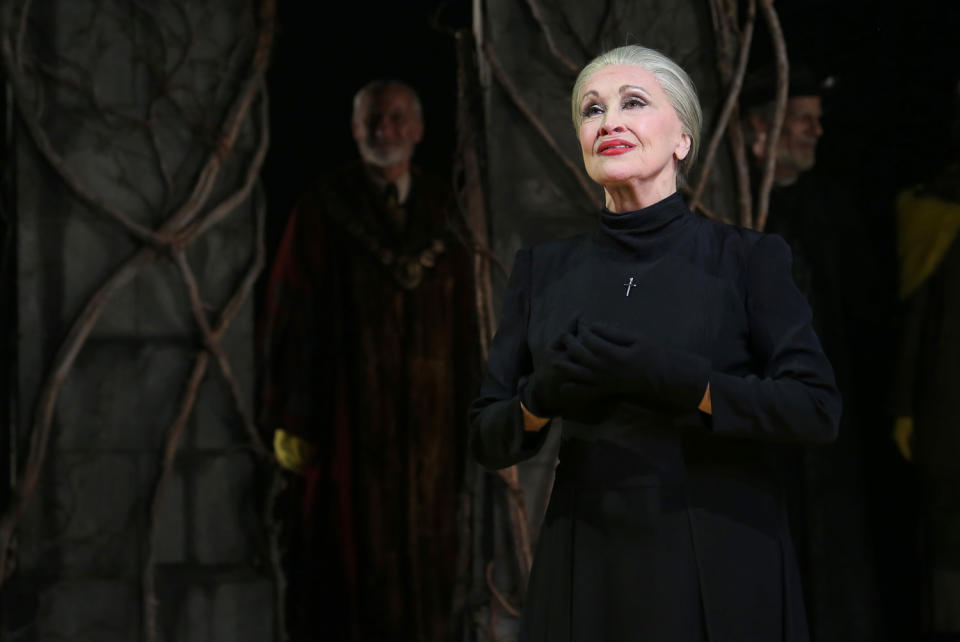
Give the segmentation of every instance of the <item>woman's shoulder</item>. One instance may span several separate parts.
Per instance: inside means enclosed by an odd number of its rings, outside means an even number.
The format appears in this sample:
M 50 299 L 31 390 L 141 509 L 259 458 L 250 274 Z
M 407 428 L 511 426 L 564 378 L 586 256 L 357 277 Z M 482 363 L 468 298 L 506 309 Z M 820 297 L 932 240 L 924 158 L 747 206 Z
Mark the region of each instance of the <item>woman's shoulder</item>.
M 536 274 L 551 274 L 560 268 L 568 268 L 578 261 L 578 257 L 583 257 L 583 249 L 589 236 L 587 233 L 581 233 L 573 236 L 525 243 L 515 250 L 511 271 L 532 272 Z
M 521 246 L 517 253 L 524 253 L 532 259 L 539 260 L 553 260 L 565 258 L 580 251 L 586 246 L 590 235 L 587 231 L 569 236 L 526 243 Z
M 708 270 L 716 274 L 725 274 L 741 279 L 751 272 L 774 263 L 790 262 L 791 258 L 791 251 L 785 240 L 778 234 L 760 231 L 743 226 L 701 217 L 697 236 L 697 244 L 694 253 Z
M 789 248 L 785 240 L 778 234 L 757 230 L 740 225 L 699 216 L 701 223 L 701 235 L 727 252 L 746 257 L 758 251 L 766 253 L 771 252 L 785 251 L 789 252 Z

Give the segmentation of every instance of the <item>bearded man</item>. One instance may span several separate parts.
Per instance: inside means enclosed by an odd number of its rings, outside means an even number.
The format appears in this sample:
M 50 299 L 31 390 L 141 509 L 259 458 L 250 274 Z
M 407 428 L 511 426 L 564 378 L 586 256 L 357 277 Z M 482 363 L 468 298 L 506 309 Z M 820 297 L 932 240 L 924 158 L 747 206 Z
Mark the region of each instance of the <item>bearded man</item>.
M 883 638 L 881 604 L 889 598 L 877 594 L 881 572 L 878 562 L 878 526 L 883 515 L 870 492 L 879 473 L 871 458 L 878 427 L 889 425 L 888 412 L 876 399 L 892 360 L 892 327 L 888 325 L 895 305 L 893 282 L 887 277 L 893 257 L 892 244 L 881 242 L 881 213 L 864 211 L 845 175 L 827 155 L 820 153 L 825 100 L 831 98 L 831 80 L 800 60 L 791 61 L 786 108 L 781 130 L 774 146 L 774 179 L 765 231 L 781 235 L 792 248 L 794 280 L 810 302 L 815 330 L 834 368 L 845 405 L 837 441 L 819 450 L 807 448 L 785 458 L 780 467 L 786 482 L 791 524 L 800 559 L 812 639 L 870 642 Z M 747 76 L 741 101 L 755 187 L 765 166 L 775 108 L 776 72 L 767 66 Z M 854 142 L 840 128 L 832 132 L 834 150 L 852 146 Z
M 394 79 L 371 81 L 355 94 L 351 128 L 360 159 L 317 181 L 298 202 L 287 224 L 270 277 L 262 335 L 264 367 L 261 423 L 273 433 L 277 462 L 291 473 L 298 500 L 290 536 L 288 621 L 292 640 L 415 640 L 427 642 L 447 639 L 457 555 L 456 514 L 463 466 L 467 408 L 478 368 L 471 255 L 460 234 L 448 180 L 437 180 L 412 162 L 413 153 L 424 132 L 421 103 L 413 88 Z

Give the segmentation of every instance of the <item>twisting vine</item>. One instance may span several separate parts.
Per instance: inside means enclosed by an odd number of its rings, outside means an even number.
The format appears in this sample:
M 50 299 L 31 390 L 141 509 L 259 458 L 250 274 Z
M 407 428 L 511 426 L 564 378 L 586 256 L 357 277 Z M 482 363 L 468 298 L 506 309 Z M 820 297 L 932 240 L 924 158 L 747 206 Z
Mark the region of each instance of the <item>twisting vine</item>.
M 692 190 L 685 190 L 692 210 L 701 212 L 711 218 L 719 218 L 713 209 L 702 202 L 703 192 L 712 170 L 721 139 L 727 137 L 737 182 L 738 221 L 741 225 L 763 230 L 766 221 L 775 163 L 773 151 L 785 115 L 788 71 L 789 65 L 785 41 L 773 0 L 759 0 L 761 13 L 768 27 L 777 63 L 777 92 L 770 137 L 767 141 L 755 212 L 753 206 L 754 189 L 750 182 L 749 163 L 739 116 L 739 99 L 750 54 L 757 10 L 757 0 L 747 0 L 747 13 L 744 26 L 740 28 L 738 0 L 708 0 L 717 49 L 716 64 L 722 84 L 726 89 L 726 97 L 705 154 L 697 182 Z M 482 42 L 481 50 L 493 76 L 512 102 L 569 172 L 591 203 L 595 201 L 595 188 L 577 164 L 566 157 L 543 122 L 528 105 L 503 68 L 491 42 Z M 576 74 L 580 67 L 561 51 L 537 1 L 526 0 L 527 6 L 544 39 L 558 69 L 565 75 Z M 605 5 L 605 15 L 600 24 L 601 30 L 608 23 L 610 12 L 616 13 L 616 1 Z M 580 40 L 564 13 L 563 18 L 575 39 Z
M 741 33 L 736 22 L 736 12 L 730 7 L 725 7 L 721 4 L 724 0 L 709 0 L 715 31 L 717 33 L 718 67 L 723 83 L 728 85 L 727 97 L 723 105 L 719 119 L 709 143 L 702 164 L 701 174 L 692 195 L 690 203 L 691 209 L 695 209 L 699 203 L 722 136 L 727 132 L 730 137 L 731 126 L 739 131 L 738 100 L 742 88 L 751 46 L 756 14 L 756 0 L 748 0 L 748 11 L 745 26 Z M 740 145 L 731 139 L 738 176 L 738 185 L 743 188 L 742 178 L 749 176 L 742 135 L 734 136 Z M 739 52 L 735 71 L 732 67 L 733 56 L 731 34 L 739 35 Z M 749 220 L 750 209 L 749 200 L 745 217 L 741 210 L 740 221 Z M 749 199 L 749 188 L 746 197 Z
M 514 104 L 544 140 L 560 161 L 569 171 L 587 198 L 587 202 L 593 203 L 598 200 L 599 192 L 596 185 L 592 184 L 581 169 L 565 155 L 547 128 L 526 103 L 510 79 L 500 63 L 491 45 L 488 41 L 483 46 L 483 52 L 494 75 L 501 87 L 508 95 Z
M 199 165 L 182 202 L 172 207 L 176 183 L 183 183 L 186 160 L 177 169 L 167 165 L 156 124 L 160 110 L 170 110 L 182 116 L 185 108 L 175 97 L 184 91 L 176 82 L 189 65 L 196 45 L 186 6 L 175 2 L 169 3 L 180 17 L 185 35 L 180 43 L 181 53 L 171 65 L 144 62 L 157 86 L 143 118 L 103 105 L 92 82 L 76 81 L 77 69 L 65 60 L 55 67 L 25 52 L 32 2 L 26 0 L 17 8 L 8 2 L 3 8 L 2 62 L 15 102 L 17 115 L 39 153 L 67 189 L 95 214 L 114 224 L 140 246 L 93 291 L 72 322 L 41 385 L 34 408 L 31 434 L 22 472 L 10 502 L 0 517 L 0 588 L 8 578 L 11 543 L 21 519 L 34 494 L 45 463 L 59 394 L 95 326 L 116 296 L 147 267 L 164 258 L 174 265 L 187 293 L 189 307 L 201 339 L 175 417 L 166 434 L 160 467 L 152 492 L 142 574 L 145 641 L 152 642 L 158 637 L 154 539 L 159 512 L 182 438 L 197 401 L 199 387 L 213 362 L 228 388 L 237 417 L 244 428 L 249 448 L 261 461 L 270 462 L 272 455 L 261 439 L 221 341 L 232 322 L 247 303 L 264 264 L 264 204 L 256 186 L 269 143 L 268 108 L 264 76 L 268 67 L 275 29 L 275 0 L 258 1 L 256 40 L 238 39 L 217 92 L 234 91 L 225 114 L 210 137 L 208 128 L 193 128 L 192 135 L 207 144 L 206 156 Z M 150 141 L 164 191 L 161 222 L 153 227 L 140 223 L 123 207 L 110 202 L 77 174 L 71 163 L 58 152 L 44 124 L 44 100 L 39 75 L 84 96 L 103 123 L 113 119 L 144 132 Z M 186 254 L 188 248 L 254 197 L 256 238 L 253 257 L 225 304 L 213 319 Z M 256 132 L 256 146 L 247 159 L 240 186 L 211 203 L 214 193 L 223 189 L 222 169 L 238 154 L 238 144 L 243 128 Z M 130 7 L 165 45 L 166 36 L 152 5 L 134 2 Z M 146 54 L 133 47 L 134 60 Z M 101 4 L 94 16 L 110 9 Z M 273 574 L 281 573 L 274 559 Z M 277 598 L 278 619 L 283 609 Z
M 758 192 L 758 199 L 754 225 L 756 229 L 763 230 L 768 214 L 770 194 L 772 189 L 776 162 L 776 149 L 785 115 L 788 95 L 789 66 L 786 45 L 779 19 L 772 0 L 760 0 L 760 7 L 770 32 L 775 56 L 777 76 L 775 106 L 769 135 L 764 151 L 764 164 L 762 177 Z

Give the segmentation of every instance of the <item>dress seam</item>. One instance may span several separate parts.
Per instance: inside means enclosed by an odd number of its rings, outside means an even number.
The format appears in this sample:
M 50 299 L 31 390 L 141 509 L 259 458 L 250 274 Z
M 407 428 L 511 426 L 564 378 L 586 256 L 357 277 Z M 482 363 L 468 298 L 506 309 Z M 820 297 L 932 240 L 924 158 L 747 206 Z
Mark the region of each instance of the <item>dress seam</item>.
M 684 491 L 686 506 L 687 521 L 690 534 L 691 542 L 697 574 L 697 585 L 700 602 L 700 607 L 703 620 L 703 632 L 706 637 L 706 641 L 710 642 L 714 639 L 710 629 L 710 620 L 708 616 L 707 600 L 703 586 L 703 578 L 704 574 L 701 565 L 701 556 L 698 541 L 697 530 L 694 525 L 694 518 L 689 486 L 685 484 Z

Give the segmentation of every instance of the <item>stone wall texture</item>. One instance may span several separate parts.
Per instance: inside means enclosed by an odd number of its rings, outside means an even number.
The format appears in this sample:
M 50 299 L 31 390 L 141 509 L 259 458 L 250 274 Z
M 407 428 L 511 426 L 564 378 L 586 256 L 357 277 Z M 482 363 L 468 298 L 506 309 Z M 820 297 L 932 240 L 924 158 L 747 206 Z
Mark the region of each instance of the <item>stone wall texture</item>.
M 262 230 L 258 222 L 257 152 L 265 145 L 265 100 L 254 67 L 265 4 L 228 0 L 200 3 L 65 0 L 3 3 L 4 62 L 10 84 L 13 213 L 16 244 L 16 364 L 10 364 L 15 396 L 7 475 L 21 493 L 39 434 L 48 434 L 36 484 L 17 523 L 0 600 L 0 640 L 70 640 L 78 642 L 231 642 L 275 639 L 274 586 L 262 519 L 266 468 L 251 433 L 254 378 L 254 310 L 242 284 L 256 271 Z M 204 324 L 216 328 L 230 303 L 230 321 L 213 351 L 204 351 Z M 149 233 L 165 227 L 179 230 L 183 244 L 150 246 Z M 175 451 L 168 474 L 162 478 L 166 450 Z M 239 113 L 232 141 L 223 125 Z

